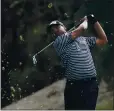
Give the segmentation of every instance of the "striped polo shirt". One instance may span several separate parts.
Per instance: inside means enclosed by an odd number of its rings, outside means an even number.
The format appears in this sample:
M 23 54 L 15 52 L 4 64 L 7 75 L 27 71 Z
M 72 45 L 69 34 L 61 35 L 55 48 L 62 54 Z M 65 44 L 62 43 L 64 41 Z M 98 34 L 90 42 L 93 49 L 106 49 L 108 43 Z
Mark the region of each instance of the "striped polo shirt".
M 69 33 L 67 32 L 57 37 L 53 44 L 58 56 L 61 58 L 61 63 L 62 61 L 63 66 L 65 69 L 65 77 L 70 80 L 76 80 L 83 79 L 87 78 L 96 77 L 96 71 L 93 60 L 90 50 L 96 43 L 96 37 L 82 37 L 84 36 L 77 37 L 74 41 L 71 36 L 71 32 Z

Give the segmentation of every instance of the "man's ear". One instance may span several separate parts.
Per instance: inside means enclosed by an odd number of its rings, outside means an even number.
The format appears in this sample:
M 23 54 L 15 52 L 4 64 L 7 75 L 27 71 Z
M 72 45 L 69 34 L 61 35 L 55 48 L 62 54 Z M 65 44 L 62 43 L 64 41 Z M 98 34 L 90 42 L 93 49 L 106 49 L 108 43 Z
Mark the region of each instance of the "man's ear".
M 55 37 L 55 35 L 56 34 L 52 33 L 52 36 Z

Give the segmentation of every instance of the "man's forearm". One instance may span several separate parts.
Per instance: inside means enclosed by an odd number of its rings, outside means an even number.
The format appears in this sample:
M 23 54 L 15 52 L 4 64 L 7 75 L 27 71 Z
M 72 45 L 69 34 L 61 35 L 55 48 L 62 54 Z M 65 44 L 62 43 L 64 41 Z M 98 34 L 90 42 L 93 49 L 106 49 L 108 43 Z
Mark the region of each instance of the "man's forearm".
M 84 28 L 80 26 L 78 28 L 72 31 L 72 39 L 74 39 L 81 35 L 84 30 Z
M 103 29 L 99 23 L 100 22 L 96 22 L 94 25 L 94 28 L 96 32 L 99 39 L 107 41 L 107 38 L 105 33 Z
M 87 21 L 85 20 L 83 23 L 78 26 L 78 28 L 76 28 L 76 29 L 72 31 L 72 39 L 74 39 L 80 36 L 84 31 L 85 30 L 87 29 L 88 25 Z
M 96 41 L 96 44 L 99 45 L 103 45 L 107 43 L 108 41 L 107 42 L 107 37 L 103 29 L 100 24 L 97 20 L 93 14 L 91 14 L 87 16 L 88 21 L 93 25 L 96 33 L 98 37 Z

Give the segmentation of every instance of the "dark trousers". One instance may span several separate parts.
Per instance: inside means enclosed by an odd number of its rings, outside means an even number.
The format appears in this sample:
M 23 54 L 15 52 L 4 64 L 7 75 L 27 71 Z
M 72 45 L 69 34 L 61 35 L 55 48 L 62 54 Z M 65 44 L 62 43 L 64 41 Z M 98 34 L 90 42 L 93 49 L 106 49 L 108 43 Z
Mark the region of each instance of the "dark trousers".
M 79 80 L 73 81 L 69 81 L 67 80 L 65 89 L 64 93 L 65 109 L 66 110 L 95 110 L 97 100 L 98 94 L 98 84 L 96 78 L 93 78 L 89 79 Z

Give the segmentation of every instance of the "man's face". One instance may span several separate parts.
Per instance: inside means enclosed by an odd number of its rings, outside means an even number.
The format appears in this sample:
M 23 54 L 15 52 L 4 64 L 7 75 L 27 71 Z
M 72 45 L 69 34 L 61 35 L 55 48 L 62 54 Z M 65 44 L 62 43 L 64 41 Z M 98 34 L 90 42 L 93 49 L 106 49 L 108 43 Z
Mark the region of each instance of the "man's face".
M 55 26 L 52 26 L 51 30 L 53 31 L 51 32 L 55 34 L 58 35 L 62 34 L 66 32 L 66 28 L 64 26 L 58 25 L 54 25 Z

